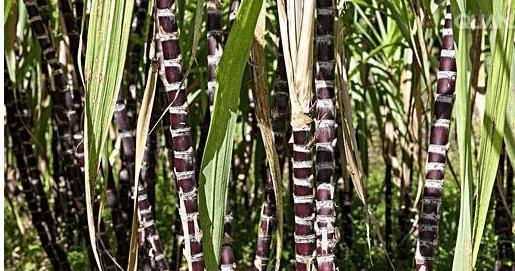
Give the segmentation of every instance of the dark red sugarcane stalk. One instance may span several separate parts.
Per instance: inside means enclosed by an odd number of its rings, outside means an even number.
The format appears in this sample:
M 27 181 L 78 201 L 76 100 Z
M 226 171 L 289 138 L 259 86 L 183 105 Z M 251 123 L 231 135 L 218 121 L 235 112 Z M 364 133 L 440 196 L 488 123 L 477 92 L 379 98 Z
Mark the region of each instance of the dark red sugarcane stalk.
M 29 121 L 24 112 L 28 112 L 26 108 L 22 108 L 19 101 L 15 105 L 13 89 L 8 79 L 6 82 L 5 101 L 7 117 L 7 123 L 13 143 L 13 150 L 18 167 L 24 195 L 30 210 L 32 222 L 37 232 L 43 247 L 55 270 L 71 270 L 63 248 L 57 242 L 57 235 L 56 226 L 50 211 L 46 195 L 43 188 L 40 178 L 41 175 L 37 167 L 37 163 L 33 149 L 31 136 L 24 124 Z M 8 75 L 4 78 L 9 78 Z
M 207 5 L 207 49 L 208 71 L 207 93 L 208 95 L 208 109 L 205 114 L 204 118 L 204 122 L 202 125 L 198 148 L 196 153 L 197 169 L 199 169 L 206 142 L 210 124 L 211 116 L 211 111 L 214 104 L 214 100 L 217 87 L 216 71 L 223 52 L 223 38 L 224 38 L 222 30 L 222 11 L 221 13 L 222 4 L 220 0 L 208 0 Z
M 497 244 L 497 252 L 494 270 L 497 271 L 507 271 L 512 270 L 510 262 L 514 260 L 514 253 L 511 240 L 512 240 L 513 236 L 511 229 L 512 228 L 511 213 L 511 197 L 507 196 L 513 191 L 505 188 L 505 183 L 504 178 L 507 177 L 506 182 L 507 183 L 513 182 L 513 170 L 510 175 L 510 165 L 506 158 L 503 145 L 501 152 L 496 178 L 495 193 L 496 202 L 495 206 L 494 227 L 494 231 L 498 237 Z M 508 162 L 506 165 L 507 167 L 505 172 L 505 162 Z
M 253 271 L 263 271 L 267 270 L 271 249 L 270 247 L 272 239 L 272 234 L 276 225 L 276 219 L 275 215 L 276 209 L 276 204 L 275 193 L 271 176 L 268 167 L 266 167 L 266 174 L 264 181 L 265 192 L 264 194 L 265 198 L 261 209 L 260 226 L 259 224 L 257 244 L 253 266 Z
M 177 187 L 179 195 L 181 220 L 188 227 L 183 227 L 185 239 L 185 256 L 191 271 L 204 271 L 204 261 L 202 243 L 202 233 L 199 222 L 198 214 L 198 184 L 195 175 L 194 153 L 192 144 L 191 129 L 189 123 L 187 97 L 183 81 L 182 64 L 182 56 L 179 43 L 179 30 L 177 24 L 175 0 L 156 0 L 158 34 L 162 52 L 160 73 L 169 104 L 170 124 L 174 155 L 174 171 L 176 175 Z
M 147 253 L 147 259 L 155 265 L 155 270 L 168 270 L 168 265 L 166 261 L 164 252 L 160 237 L 159 236 L 155 222 L 155 214 L 147 191 L 149 190 L 151 183 L 153 183 L 156 177 L 156 160 L 157 138 L 156 133 L 152 133 L 148 136 L 143 155 L 142 164 L 140 175 L 140 181 L 138 187 L 138 213 L 140 226 L 143 230 L 142 234 L 146 241 L 145 249 Z M 153 114 L 151 123 L 155 123 L 157 115 Z
M 228 201 L 226 208 L 226 213 L 224 219 L 224 236 L 222 241 L 220 261 L 220 271 L 232 271 L 236 268 L 234 251 L 232 243 L 234 242 L 231 236 L 232 228 L 232 219 L 233 221 L 231 201 Z
M 302 271 L 311 270 L 308 264 L 312 264 L 314 259 L 314 252 L 316 244 L 316 238 L 313 221 L 315 217 L 313 202 L 313 180 L 311 155 L 312 153 L 310 143 L 311 140 L 310 125 L 305 125 L 298 127 L 292 126 L 293 144 L 292 160 L 293 174 L 293 196 L 295 219 L 295 229 L 294 234 L 296 258 L 296 271 Z
M 177 204 L 175 213 L 174 222 L 174 233 L 172 237 L 173 250 L 172 251 L 172 257 L 169 265 L 171 270 L 178 271 L 182 265 L 182 253 L 184 246 L 184 234 L 180 217 L 179 212 L 179 204 Z M 167 157 L 170 170 L 170 178 L 174 181 L 171 183 L 176 184 L 176 177 L 173 171 L 174 166 L 174 162 L 173 141 L 170 131 L 170 118 L 169 114 L 163 115 L 162 122 L 165 140 L 165 144 L 167 151 Z M 158 78 L 156 88 L 158 89 L 158 93 L 162 93 L 162 104 L 167 105 L 167 96 L 162 82 L 160 78 Z M 159 56 L 162 56 L 162 51 L 160 47 L 161 46 L 157 46 Z M 179 194 L 177 192 L 177 198 L 179 198 Z M 167 172 L 164 169 L 163 172 Z M 167 176 L 164 173 L 163 176 Z
M 316 13 L 317 13 L 316 28 L 316 44 L 317 50 L 315 86 L 316 88 L 316 119 L 315 131 L 316 149 L 316 161 L 315 165 L 317 186 L 316 191 L 316 214 L 315 229 L 317 237 L 317 262 L 319 271 L 336 270 L 335 261 L 334 249 L 338 239 L 334 198 L 334 184 L 335 164 L 334 149 L 336 142 L 336 133 L 334 91 L 335 62 L 334 55 L 334 26 L 335 10 L 332 0 L 317 0 Z
M 279 165 L 283 167 L 285 160 L 286 132 L 288 123 L 287 121 L 290 117 L 288 113 L 289 97 L 288 84 L 286 78 L 286 72 L 283 53 L 281 43 L 279 43 L 278 54 L 278 63 L 275 86 L 274 101 L 272 112 L 272 126 L 274 133 L 275 144 L 279 160 Z M 258 236 L 253 271 L 262 271 L 267 270 L 269 256 L 271 251 L 270 245 L 273 231 L 276 223 L 275 219 L 276 205 L 275 192 L 268 167 L 265 169 L 266 175 L 264 181 L 265 195 L 263 204 L 261 210 L 260 224 L 258 232 Z
M 454 41 L 452 30 L 452 17 L 451 8 L 449 4 L 446 11 L 442 42 L 442 48 L 440 58 L 440 67 L 437 76 L 438 81 L 437 86 L 437 94 L 434 107 L 434 120 L 431 127 L 430 138 L 426 168 L 426 177 L 423 194 L 422 201 L 421 213 L 419 221 L 419 234 L 417 242 L 416 257 L 416 270 L 433 270 L 432 266 L 434 254 L 437 242 L 438 228 L 440 217 L 441 198 L 443 193 L 443 186 L 446 157 L 449 139 L 449 132 L 450 122 L 454 100 L 456 68 Z

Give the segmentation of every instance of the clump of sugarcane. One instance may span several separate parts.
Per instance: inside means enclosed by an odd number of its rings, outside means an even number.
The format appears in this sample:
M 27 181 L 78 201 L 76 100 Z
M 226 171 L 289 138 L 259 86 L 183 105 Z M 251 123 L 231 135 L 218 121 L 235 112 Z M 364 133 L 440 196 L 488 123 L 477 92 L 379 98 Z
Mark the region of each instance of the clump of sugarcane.
M 449 131 L 451 115 L 454 101 L 456 70 L 456 66 L 454 41 L 452 29 L 452 16 L 450 4 L 446 10 L 440 59 L 440 67 L 437 76 L 438 81 L 437 86 L 437 93 L 434 106 L 434 119 L 431 127 L 430 138 L 426 168 L 426 179 L 423 192 L 421 212 L 420 216 L 418 229 L 419 233 L 416 252 L 416 270 L 432 270 L 432 266 L 438 233 L 438 226 L 440 219 L 440 215 L 441 199 L 443 191 L 444 172 L 449 139 Z
M 278 49 L 278 65 L 276 75 L 274 101 L 272 112 L 272 125 L 277 153 L 279 158 L 279 165 L 283 167 L 285 160 L 285 153 L 287 122 L 289 118 L 288 109 L 289 102 L 288 89 L 288 84 L 286 78 L 286 72 L 283 53 L 281 43 Z M 269 255 L 270 257 L 270 247 L 272 235 L 276 222 L 275 211 L 276 213 L 276 205 L 275 192 L 271 176 L 268 167 L 265 168 L 266 175 L 264 179 L 264 201 L 261 208 L 261 215 L 255 254 L 254 267 L 254 271 L 262 271 L 267 270 Z
M 158 39 L 162 52 L 160 73 L 169 105 L 170 126 L 174 155 L 174 167 L 180 204 L 180 212 L 185 238 L 185 255 L 188 261 L 189 269 L 193 271 L 204 270 L 204 261 L 202 243 L 202 233 L 199 222 L 198 214 L 198 184 L 196 180 L 194 154 L 192 143 L 191 130 L 189 123 L 187 98 L 183 81 L 182 64 L 182 56 L 179 43 L 179 30 L 177 25 L 176 8 L 176 0 L 156 0 L 157 13 Z
M 316 41 L 316 74 L 315 78 L 316 98 L 316 123 L 315 127 L 316 159 L 315 167 L 316 171 L 316 214 L 315 229 L 317 237 L 317 258 L 318 270 L 336 270 L 335 261 L 334 249 L 338 239 L 338 232 L 335 224 L 336 216 L 334 198 L 334 178 L 335 168 L 334 147 L 336 143 L 335 117 L 334 88 L 335 65 L 334 52 L 334 26 L 335 10 L 332 0 L 317 0 Z
M 80 185 L 73 185 L 73 182 L 80 181 L 81 172 L 79 164 L 83 165 L 82 146 L 82 135 L 80 117 L 80 97 L 72 90 L 57 58 L 57 54 L 54 47 L 49 30 L 42 19 L 39 9 L 34 0 L 25 0 L 30 23 L 32 30 L 42 49 L 44 60 L 48 62 L 52 69 L 53 80 L 56 90 L 52 92 L 52 116 L 57 128 L 58 133 L 63 151 L 63 160 L 65 163 L 65 171 L 74 189 L 74 197 L 76 202 L 79 206 L 79 211 L 83 210 L 81 200 L 81 196 Z
M 38 236 L 47 255 L 50 260 L 54 270 L 71 270 L 64 249 L 58 244 L 57 237 L 57 232 L 55 222 L 51 214 L 46 195 L 40 178 L 41 174 L 37 166 L 37 162 L 32 143 L 32 139 L 27 127 L 31 127 L 29 117 L 25 115 L 29 112 L 22 102 L 18 100 L 15 105 L 14 90 L 6 73 L 5 76 L 7 80 L 5 88 L 5 102 L 7 117 L 7 122 L 13 145 L 13 150 L 18 168 L 25 199 L 27 202 L 31 215 L 32 222 L 38 234 Z

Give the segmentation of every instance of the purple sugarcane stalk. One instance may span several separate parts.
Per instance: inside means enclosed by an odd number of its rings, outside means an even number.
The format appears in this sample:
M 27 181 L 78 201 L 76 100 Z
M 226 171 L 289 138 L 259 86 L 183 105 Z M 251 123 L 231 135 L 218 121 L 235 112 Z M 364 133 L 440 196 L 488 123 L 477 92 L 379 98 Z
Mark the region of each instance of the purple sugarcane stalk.
M 417 242 L 416 257 L 416 270 L 433 270 L 433 258 L 437 242 L 438 228 L 440 217 L 441 199 L 443 192 L 443 186 L 446 156 L 449 139 L 449 129 L 454 99 L 456 72 L 456 66 L 452 19 L 451 7 L 449 5 L 446 10 L 440 59 L 440 67 L 437 76 L 437 94 L 435 99 L 434 112 L 434 120 L 431 127 L 430 138 L 426 168 L 426 177 L 423 194 L 422 201 L 421 213 L 419 221 L 419 234 Z
M 313 177 L 311 156 L 312 152 L 310 144 L 311 136 L 309 124 L 301 126 L 296 126 L 292 127 L 293 145 L 292 159 L 293 175 L 293 196 L 295 219 L 295 229 L 294 233 L 296 260 L 295 271 L 306 271 L 311 269 L 309 265 L 313 264 L 315 245 L 316 247 L 316 238 L 313 221 L 315 217 L 313 202 Z
M 315 229 L 317 237 L 317 263 L 319 271 L 332 271 L 337 269 L 335 263 L 335 246 L 338 240 L 338 234 L 336 224 L 336 216 L 334 198 L 335 187 L 334 185 L 335 163 L 334 149 L 336 142 L 336 137 L 334 81 L 335 72 L 334 45 L 334 22 L 335 10 L 332 0 L 317 0 L 316 41 L 317 52 L 315 86 L 316 88 L 316 127 L 315 135 L 316 143 L 316 164 L 315 162 L 317 188 L 316 189 L 316 214 Z
M 279 160 L 279 165 L 283 167 L 285 160 L 286 132 L 288 123 L 287 121 L 290 117 L 288 113 L 289 97 L 288 84 L 286 80 L 286 72 L 283 53 L 281 43 L 279 43 L 278 54 L 278 63 L 275 86 L 274 101 L 272 112 L 272 126 L 274 133 L 275 144 Z M 265 193 L 264 201 L 261 209 L 261 213 L 254 264 L 254 271 L 263 271 L 267 270 L 269 256 L 271 251 L 270 247 L 273 230 L 275 229 L 276 222 L 275 218 L 276 204 L 275 192 L 268 166 L 265 170 L 266 174 L 264 183 Z
M 182 64 L 182 56 L 179 43 L 179 30 L 177 24 L 175 0 L 156 0 L 158 34 L 162 52 L 160 73 L 169 104 L 170 128 L 174 154 L 174 166 L 173 170 L 176 176 L 177 186 L 179 196 L 181 221 L 188 227 L 183 227 L 185 239 L 185 253 L 190 271 L 204 271 L 204 260 L 202 244 L 202 233 L 199 222 L 198 214 L 198 184 L 195 175 L 194 153 L 192 144 L 191 129 L 189 123 L 187 97 L 183 81 Z
M 253 270 L 256 271 L 263 271 L 267 270 L 271 249 L 270 248 L 272 238 L 272 234 L 276 225 L 276 219 L 275 215 L 276 209 L 276 201 L 273 183 L 268 167 L 266 167 L 266 175 L 264 179 L 265 193 L 265 198 L 261 210 L 260 225 L 259 225 L 257 242 Z
M 201 129 L 201 133 L 199 141 L 199 145 L 196 153 L 197 169 L 199 169 L 206 143 L 211 119 L 211 111 L 214 104 L 214 100 L 217 87 L 216 70 L 223 52 L 223 38 L 224 38 L 222 30 L 222 11 L 221 13 L 222 4 L 220 0 L 208 0 L 207 5 L 207 49 L 208 71 L 207 93 L 208 95 L 208 109 L 205 114 L 203 123 Z
M 159 236 L 155 222 L 155 215 L 148 192 L 156 177 L 156 160 L 157 138 L 156 133 L 152 133 L 148 136 L 143 155 L 142 165 L 140 175 L 140 182 L 138 186 L 138 211 L 140 227 L 143 228 L 143 232 L 141 233 L 146 241 L 145 244 L 145 248 L 149 262 L 153 263 L 155 270 L 163 271 L 164 270 L 168 270 L 168 264 L 166 261 L 164 252 L 160 237 Z M 151 123 L 155 123 L 157 115 L 153 114 Z

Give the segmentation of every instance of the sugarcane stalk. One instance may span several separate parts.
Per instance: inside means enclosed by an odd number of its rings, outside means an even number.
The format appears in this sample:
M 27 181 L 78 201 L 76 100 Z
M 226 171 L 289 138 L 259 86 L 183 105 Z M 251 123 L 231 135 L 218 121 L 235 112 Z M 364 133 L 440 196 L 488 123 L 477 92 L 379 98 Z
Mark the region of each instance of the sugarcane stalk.
M 317 188 L 316 189 L 316 214 L 315 229 L 317 237 L 317 263 L 319 271 L 336 270 L 334 249 L 338 239 L 338 230 L 335 224 L 336 220 L 336 216 L 334 198 L 334 184 L 335 164 L 334 149 L 336 142 L 334 88 L 335 63 L 334 54 L 334 22 L 335 10 L 332 0 L 317 0 L 316 41 L 317 52 L 315 85 L 316 89 L 316 123 L 315 127 L 316 153 L 316 164 L 315 162 Z
M 41 174 L 37 166 L 37 161 L 34 152 L 31 136 L 24 124 L 30 125 L 30 117 L 27 116 L 28 110 L 19 99 L 15 105 L 14 91 L 9 80 L 6 81 L 5 101 L 7 117 L 7 123 L 13 143 L 13 150 L 19 170 L 23 192 L 31 213 L 32 222 L 38 234 L 38 236 L 47 255 L 50 260 L 54 270 L 71 270 L 65 253 L 63 249 L 57 242 L 57 232 L 55 222 L 51 214 L 46 195 L 40 178 Z M 5 77 L 9 78 L 7 74 Z
M 182 65 L 182 56 L 179 43 L 179 32 L 176 15 L 176 2 L 172 0 L 156 0 L 157 15 L 158 37 L 162 52 L 160 73 L 169 104 L 170 126 L 170 132 L 172 139 L 174 155 L 174 171 L 176 175 L 177 187 L 179 195 L 181 221 L 185 227 L 183 227 L 185 239 L 185 249 L 184 253 L 191 271 L 200 271 L 204 269 L 204 260 L 202 244 L 202 232 L 200 228 L 198 214 L 198 184 L 195 175 L 195 165 L 191 134 L 191 128 L 189 123 L 187 97 L 183 80 Z
M 433 270 L 433 264 L 434 254 L 437 242 L 438 228 L 440 217 L 441 199 L 443 192 L 443 186 L 446 157 L 448 147 L 450 122 L 454 100 L 456 73 L 456 66 L 454 42 L 452 27 L 452 17 L 451 8 L 449 4 L 446 11 L 442 42 L 442 49 L 440 55 L 440 67 L 437 76 L 438 81 L 437 86 L 437 95 L 435 99 L 434 110 L 434 120 L 431 127 L 426 168 L 426 176 L 422 200 L 422 204 L 418 230 L 419 234 L 417 242 L 416 257 L 416 270 Z
M 155 216 L 149 196 L 148 191 L 152 182 L 154 182 L 156 175 L 156 160 L 157 138 L 156 133 L 152 133 L 148 136 L 143 155 L 140 177 L 140 181 L 138 187 L 138 212 L 140 225 L 143 229 L 142 235 L 143 235 L 146 242 L 145 248 L 149 262 L 153 263 L 155 270 L 168 270 L 168 264 L 166 261 L 163 247 L 157 229 L 155 222 Z M 153 114 L 151 123 L 155 123 L 157 120 L 157 115 Z
M 196 162 L 197 160 L 196 168 L 199 169 L 205 147 L 211 119 L 212 107 L 213 109 L 215 95 L 217 87 L 216 71 L 223 52 L 223 38 L 224 38 L 222 30 L 222 11 L 221 13 L 222 4 L 220 0 L 208 0 L 207 5 L 207 49 L 208 71 L 207 93 L 208 95 L 208 109 L 205 114 L 203 123 L 201 129 L 201 133 L 196 154 Z
M 281 42 L 279 43 L 278 54 L 278 63 L 274 90 L 272 114 L 272 127 L 274 134 L 275 144 L 279 160 L 279 165 L 283 167 L 285 160 L 286 132 L 288 124 L 289 114 L 288 110 L 289 106 L 288 84 L 286 77 L 286 72 Z M 264 171 L 266 175 L 264 179 L 264 201 L 261 208 L 260 225 L 258 231 L 258 235 L 253 270 L 256 271 L 262 271 L 267 270 L 269 259 L 272 234 L 275 228 L 275 219 L 276 205 L 275 192 L 269 168 L 265 167 Z

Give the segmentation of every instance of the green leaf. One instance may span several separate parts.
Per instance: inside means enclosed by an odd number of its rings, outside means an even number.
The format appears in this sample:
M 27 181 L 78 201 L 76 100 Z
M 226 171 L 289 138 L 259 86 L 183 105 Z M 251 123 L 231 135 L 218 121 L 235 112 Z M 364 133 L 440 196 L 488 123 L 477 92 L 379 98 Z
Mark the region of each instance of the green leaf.
M 510 84 L 510 96 L 508 100 L 506 112 L 506 119 L 505 136 L 506 150 L 511 163 L 515 169 L 515 59 L 512 59 L 511 69 Z
M 202 229 L 204 234 L 203 245 L 207 270 L 219 270 L 219 257 L 223 231 L 223 224 L 226 202 L 227 186 L 230 175 L 232 156 L 240 96 L 240 89 L 243 75 L 254 35 L 255 26 L 264 0 L 243 1 L 232 29 L 217 71 L 217 76 L 219 83 L 219 87 L 216 93 L 212 118 L 202 162 L 200 174 L 199 209 Z
M 84 74 L 85 78 L 86 99 L 85 106 L 85 187 L 88 225 L 92 248 L 98 267 L 102 270 L 95 243 L 95 231 L 92 204 L 92 193 L 99 177 L 101 154 L 105 144 L 112 119 L 116 100 L 120 88 L 127 50 L 134 0 L 107 2 L 100 0 L 93 0 L 91 4 L 91 12 L 89 23 L 85 68 Z
M 472 112 L 470 98 L 470 65 L 469 58 L 470 38 L 471 31 L 466 25 L 467 22 L 464 16 L 454 16 L 454 18 L 459 18 L 459 28 L 457 44 L 457 53 L 456 57 L 457 67 L 456 92 L 456 117 L 457 135 L 460 166 L 460 210 L 458 230 L 453 261 L 453 270 L 472 270 L 472 263 L 471 252 L 472 244 L 471 240 L 472 236 L 472 198 L 473 182 L 472 159 L 471 112 Z M 459 3 L 459 14 L 466 14 L 466 10 L 465 1 L 460 1 L 464 3 Z M 456 10 L 455 5 L 452 9 Z
M 7 22 L 10 14 L 11 9 L 13 6 L 15 2 L 14 0 L 5 0 L 4 3 L 4 26 Z
M 490 30 L 496 34 L 491 45 L 492 51 L 492 62 L 489 71 L 489 77 L 487 85 L 486 99 L 486 103 L 480 140 L 478 184 L 477 201 L 475 211 L 473 234 L 473 263 L 475 264 L 481 243 L 490 201 L 499 162 L 500 151 L 504 135 L 504 131 L 507 101 L 509 96 L 510 84 L 510 68 L 513 61 L 513 56 L 514 46 L 513 42 L 515 31 L 514 27 L 515 5 L 515 1 L 509 0 L 497 0 L 493 2 L 494 10 L 494 23 L 492 26 L 498 28 Z M 503 21 L 496 21 L 498 19 Z

